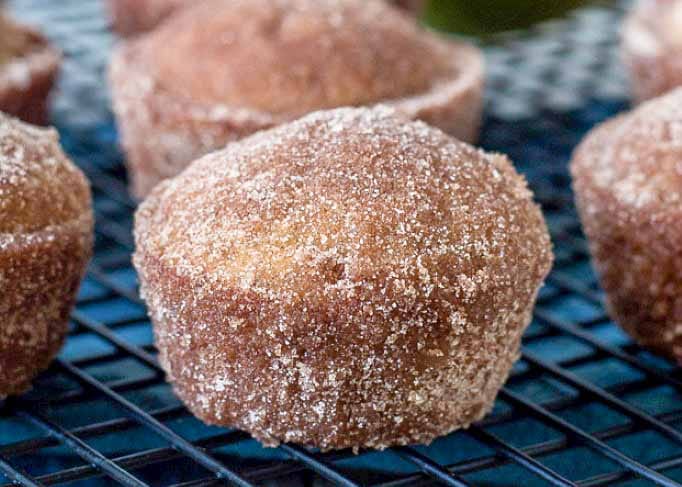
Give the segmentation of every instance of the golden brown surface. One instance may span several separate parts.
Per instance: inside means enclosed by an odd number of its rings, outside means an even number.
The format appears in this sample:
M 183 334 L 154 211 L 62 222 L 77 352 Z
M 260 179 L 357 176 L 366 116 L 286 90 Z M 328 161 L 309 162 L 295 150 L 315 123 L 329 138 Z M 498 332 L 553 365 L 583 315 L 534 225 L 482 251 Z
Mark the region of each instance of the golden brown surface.
M 521 335 L 529 321 L 537 291 L 553 260 L 546 225 L 524 181 L 504 156 L 486 154 L 420 122 L 411 122 L 385 107 L 374 109 L 344 109 L 313 113 L 298 121 L 254 135 L 199 160 L 179 176 L 160 184 L 140 207 L 135 223 L 136 249 L 134 260 L 154 326 L 162 363 L 176 391 L 196 415 L 210 423 L 240 426 L 268 445 L 291 441 L 327 448 L 361 447 L 383 448 L 393 444 L 422 443 L 483 417 L 517 357 Z
M 53 85 L 58 69 L 60 61 L 60 54 L 50 47 L 46 39 L 38 32 L 30 28 L 16 23 L 0 11 L 0 111 L 16 116 L 28 122 L 39 124 L 44 124 L 47 120 L 47 100 L 49 92 Z
M 682 0 L 639 0 L 625 21 L 622 36 L 624 59 L 630 74 L 634 96 L 640 102 L 660 95 L 682 84 Z
M 87 180 L 63 154 L 54 131 L 30 126 L 0 114 L 0 321 L 0 397 L 20 393 L 27 389 L 33 376 L 46 367 L 57 352 L 65 336 L 69 311 L 73 303 L 78 286 L 91 252 L 93 219 Z
M 682 131 L 682 90 L 678 89 L 663 97 L 646 103 L 630 113 L 616 118 L 595 129 L 576 150 L 572 166 L 577 202 L 596 268 L 607 295 L 607 301 L 612 315 L 639 343 L 682 362 L 682 231 L 680 225 L 682 218 Z
M 179 173 L 191 160 L 255 131 L 282 123 L 314 110 L 347 105 L 371 105 L 380 102 L 391 104 L 411 117 L 425 120 L 466 141 L 476 137 L 480 120 L 483 73 L 483 61 L 478 49 L 439 37 L 418 27 L 411 17 L 379 0 L 211 0 L 176 14 L 155 31 L 123 45 L 113 57 L 111 68 L 114 107 L 121 129 L 136 194 L 143 197 L 157 181 Z

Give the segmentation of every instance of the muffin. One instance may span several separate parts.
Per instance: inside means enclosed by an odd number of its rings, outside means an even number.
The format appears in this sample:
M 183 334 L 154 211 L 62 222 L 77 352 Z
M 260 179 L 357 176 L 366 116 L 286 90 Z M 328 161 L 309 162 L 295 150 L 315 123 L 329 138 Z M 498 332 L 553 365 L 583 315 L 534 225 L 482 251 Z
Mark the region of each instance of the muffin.
M 0 113 L 0 321 L 0 398 L 24 392 L 36 374 L 46 368 L 59 349 L 66 334 L 69 312 L 91 253 L 93 224 L 89 186 L 85 177 L 60 150 L 56 131 L 30 126 Z
M 268 446 L 295 441 L 325 450 L 424 443 L 482 418 L 490 409 L 518 354 L 521 336 L 529 321 L 538 289 L 552 264 L 551 245 L 544 220 L 525 182 L 503 155 L 484 153 L 420 121 L 414 122 L 388 107 L 339 109 L 312 113 L 299 120 L 248 137 L 197 160 L 180 175 L 158 185 L 136 213 L 134 262 L 154 327 L 161 362 L 177 394 L 197 416 L 208 423 L 240 427 Z
M 61 58 L 60 54 L 50 46 L 46 38 L 33 29 L 16 23 L 0 11 L 0 110 L 35 124 L 45 124 L 47 120 L 48 95 L 54 84 Z
M 638 343 L 682 363 L 682 230 L 679 223 L 682 216 L 682 134 L 679 129 L 682 122 L 682 89 L 677 89 L 663 97 L 644 103 L 634 111 L 611 120 L 593 130 L 576 150 L 571 167 L 577 203 L 596 269 L 606 294 L 609 313 Z
M 622 40 L 625 63 L 630 73 L 634 97 L 639 102 L 658 96 L 682 84 L 682 0 L 640 0 L 627 18 L 623 29 Z
M 160 180 L 178 174 L 192 160 L 247 135 L 296 118 L 313 110 L 350 105 L 373 105 L 379 102 L 390 105 L 409 117 L 424 120 L 465 141 L 474 139 L 480 126 L 483 64 L 480 52 L 473 47 L 439 37 L 420 28 L 402 12 L 380 0 L 209 0 L 180 12 L 150 34 L 124 43 L 113 56 L 110 73 L 114 109 L 118 120 L 135 196 L 144 197 Z

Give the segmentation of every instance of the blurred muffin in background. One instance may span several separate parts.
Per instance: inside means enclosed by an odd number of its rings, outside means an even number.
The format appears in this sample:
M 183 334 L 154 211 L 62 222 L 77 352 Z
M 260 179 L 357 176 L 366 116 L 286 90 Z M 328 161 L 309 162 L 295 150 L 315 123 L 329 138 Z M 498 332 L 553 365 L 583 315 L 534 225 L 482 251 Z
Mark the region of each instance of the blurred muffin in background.
M 623 27 L 622 38 L 623 57 L 630 74 L 634 98 L 638 102 L 658 96 L 682 84 L 682 0 L 640 0 L 628 16 Z
M 638 343 L 675 360 L 682 366 L 682 219 L 682 119 L 682 87 L 644 103 L 631 112 L 617 116 L 593 129 L 575 151 L 571 168 L 577 206 L 589 243 L 594 265 L 598 272 L 610 314 Z
M 114 55 L 110 66 L 113 106 L 121 132 L 135 195 L 143 198 L 158 182 L 181 172 L 192 160 L 254 132 L 289 121 L 315 110 L 347 106 L 390 105 L 411 119 L 421 119 L 462 140 L 471 141 L 477 137 L 481 116 L 483 80 L 483 58 L 478 48 L 425 31 L 400 10 L 381 0 L 205 0 L 201 4 L 177 13 L 152 32 L 122 43 Z
M 111 17 L 112 26 L 115 31 L 124 37 L 134 35 L 153 29 L 173 12 L 180 8 L 198 4 L 203 0 L 108 0 L 108 5 Z M 404 8 L 416 13 L 423 11 L 427 2 L 426 0 L 386 0 L 391 1 Z
M 60 63 L 61 57 L 58 51 L 49 45 L 48 41 L 40 32 L 16 22 L 7 15 L 0 11 L 0 110 L 34 124 L 45 124 L 47 120 L 48 95 L 54 84 Z

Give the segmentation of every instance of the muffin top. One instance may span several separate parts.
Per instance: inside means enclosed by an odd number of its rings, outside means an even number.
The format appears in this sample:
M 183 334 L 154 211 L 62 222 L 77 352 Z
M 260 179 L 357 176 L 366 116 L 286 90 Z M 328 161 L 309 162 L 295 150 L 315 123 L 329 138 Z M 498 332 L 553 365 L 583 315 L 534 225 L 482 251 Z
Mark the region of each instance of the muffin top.
M 57 132 L 53 129 L 42 129 L 22 122 L 0 113 L 0 234 L 15 234 L 36 232 L 49 226 L 62 224 L 78 218 L 90 210 L 90 192 L 88 183 L 84 175 L 65 155 L 60 147 Z
M 131 44 L 141 64 L 162 88 L 178 97 L 209 105 L 222 105 L 293 116 L 319 109 L 350 105 L 361 105 L 421 94 L 442 81 L 456 77 L 456 45 L 422 29 L 405 14 L 382 0 L 209 0 L 193 8 L 178 12 L 156 30 Z
M 551 252 L 546 226 L 526 184 L 503 155 L 484 153 L 423 123 L 408 121 L 391 109 L 380 107 L 315 112 L 295 122 L 250 136 L 198 160 L 179 176 L 160 184 L 138 210 L 136 225 L 137 250 L 184 277 L 219 288 L 248 289 L 289 299 L 299 292 L 324 299 L 324 293 L 355 292 L 380 292 L 383 286 L 395 286 L 394 291 L 420 299 L 442 286 L 438 292 L 456 291 L 463 298 L 497 287 L 532 294 L 550 266 Z
M 634 208 L 657 208 L 662 211 L 682 211 L 682 87 L 664 96 L 645 103 L 629 113 L 610 120 L 593 131 L 578 148 L 574 160 L 573 171 L 580 182 L 588 181 L 591 187 L 609 193 L 622 203 Z

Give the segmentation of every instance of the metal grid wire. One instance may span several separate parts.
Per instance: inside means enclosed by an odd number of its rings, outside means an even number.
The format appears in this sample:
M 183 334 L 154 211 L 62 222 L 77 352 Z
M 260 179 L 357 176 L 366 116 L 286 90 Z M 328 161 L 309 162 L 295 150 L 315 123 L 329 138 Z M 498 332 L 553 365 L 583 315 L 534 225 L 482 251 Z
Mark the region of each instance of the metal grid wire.
M 42 25 L 67 56 L 53 117 L 65 147 L 92 180 L 97 219 L 96 254 L 82 287 L 65 349 L 51 369 L 36 380 L 33 392 L 0 405 L 0 485 L 112 485 L 145 486 L 271 485 L 412 486 L 443 485 L 682 486 L 682 374 L 671 364 L 634 345 L 606 315 L 573 205 L 567 166 L 571 150 L 590 126 L 625 108 L 626 87 L 615 50 L 621 8 L 588 8 L 565 20 L 544 25 L 528 32 L 504 36 L 487 49 L 490 75 L 486 121 L 481 142 L 485 148 L 508 153 L 527 176 L 545 212 L 555 242 L 556 266 L 540 296 L 535 318 L 523 341 L 523 354 L 489 416 L 466 431 L 456 432 L 427 446 L 395 448 L 382 452 L 318 452 L 291 445 L 265 450 L 243 432 L 205 426 L 189 414 L 172 393 L 157 362 L 150 329 L 130 264 L 133 203 L 128 195 L 103 78 L 112 38 L 99 0 L 15 0 L 9 4 L 19 16 Z

